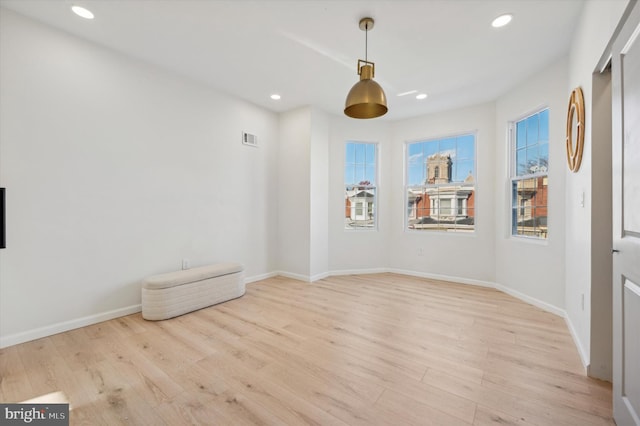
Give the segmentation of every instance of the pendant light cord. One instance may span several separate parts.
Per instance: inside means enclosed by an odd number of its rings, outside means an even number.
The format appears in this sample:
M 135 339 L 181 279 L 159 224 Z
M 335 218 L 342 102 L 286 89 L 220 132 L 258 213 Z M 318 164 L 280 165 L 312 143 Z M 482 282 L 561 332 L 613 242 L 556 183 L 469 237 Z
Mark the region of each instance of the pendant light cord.
M 365 26 L 365 63 L 369 62 L 368 61 L 368 23 L 366 23 Z

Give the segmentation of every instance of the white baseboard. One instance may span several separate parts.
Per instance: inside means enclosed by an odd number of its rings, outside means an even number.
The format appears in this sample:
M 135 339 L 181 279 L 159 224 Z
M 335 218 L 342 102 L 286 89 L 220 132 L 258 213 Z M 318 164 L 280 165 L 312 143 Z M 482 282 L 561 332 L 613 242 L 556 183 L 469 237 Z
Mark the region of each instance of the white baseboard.
M 361 275 L 381 273 L 390 272 L 389 268 L 371 268 L 367 269 L 360 269 L 338 270 L 330 271 L 327 276 L 332 276 L 355 275 Z
M 330 276 L 330 273 L 329 272 L 325 272 L 323 273 L 317 274 L 310 277 L 310 282 L 314 282 L 328 277 Z
M 459 277 L 437 274 L 415 271 L 391 268 L 386 271 L 403 275 L 413 276 L 418 277 L 431 279 L 456 283 L 466 284 L 484 287 L 495 288 L 495 283 L 485 281 Z
M 437 274 L 402 269 L 390 268 L 375 268 L 371 269 L 345 270 L 338 270 L 330 271 L 328 275 L 333 276 L 363 274 L 385 273 L 386 272 L 437 280 L 478 286 L 492 288 L 496 289 L 553 314 L 566 318 L 566 312 L 562 309 L 550 304 L 495 282 L 479 280 L 461 277 Z
M 308 275 L 303 275 L 301 274 L 284 271 L 276 271 L 275 274 L 284 277 L 294 279 L 300 281 L 307 282 L 311 282 L 311 277 Z
M 540 300 L 500 284 L 494 283 L 494 288 L 528 303 L 541 309 L 559 316 L 564 318 L 566 314 L 564 310 L 556 306 Z
M 505 286 L 497 283 L 464 278 L 440 275 L 414 271 L 395 269 L 389 269 L 386 271 L 399 274 L 426 278 L 480 286 L 494 288 L 541 309 L 564 318 L 578 352 L 586 374 L 588 370 L 590 361 L 588 356 L 584 349 L 576 331 L 568 315 L 565 310 L 558 307 Z
M 326 272 L 314 275 L 305 275 L 284 271 L 278 271 L 273 274 L 305 282 L 310 283 L 329 277 L 331 273 Z
M 259 279 L 266 279 L 276 276 L 280 276 L 310 283 L 332 276 L 351 275 L 374 274 L 379 273 L 390 272 L 389 268 L 373 268 L 369 269 L 339 270 L 329 271 L 314 275 L 306 275 L 285 271 L 276 271 L 268 274 L 264 274 L 264 278 Z M 244 282 L 250 283 L 248 282 L 258 281 L 258 279 L 251 281 L 247 278 Z
M 566 318 L 566 314 L 564 310 L 553 305 L 494 282 L 447 275 L 436 274 L 424 272 L 392 268 L 374 268 L 376 269 L 344 270 L 332 271 L 328 273 L 332 276 L 344 275 L 361 274 L 382 273 L 386 272 L 437 280 L 484 287 L 493 288 L 501 291 L 544 310 L 559 316 Z
M 62 322 L 39 328 L 6 336 L 0 336 L 0 348 L 11 346 L 45 337 L 86 326 L 116 318 L 140 312 L 142 305 L 138 304 L 80 318 Z
M 279 274 L 276 272 L 269 272 L 271 273 L 267 273 L 253 276 L 249 277 L 245 277 L 245 284 L 249 284 L 255 282 L 265 280 L 276 276 Z
M 332 271 L 325 272 L 311 276 L 312 275 L 306 275 L 285 271 L 276 271 L 265 275 L 264 279 L 276 276 L 280 276 L 310 283 L 332 276 L 367 274 L 371 274 L 389 272 L 388 268 L 374 268 L 372 269 L 344 270 Z
M 571 335 L 580 357 L 584 368 L 587 373 L 590 362 L 590 358 L 582 346 L 581 341 L 575 329 L 571 320 L 565 311 L 563 317 Z

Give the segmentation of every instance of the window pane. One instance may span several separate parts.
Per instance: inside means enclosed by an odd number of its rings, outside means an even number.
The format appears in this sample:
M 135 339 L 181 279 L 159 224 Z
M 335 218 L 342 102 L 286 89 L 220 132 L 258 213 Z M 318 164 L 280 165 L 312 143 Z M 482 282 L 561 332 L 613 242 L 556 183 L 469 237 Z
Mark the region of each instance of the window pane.
M 533 178 L 528 178 L 530 179 L 525 179 L 520 181 L 520 189 L 525 190 L 523 191 L 528 191 L 527 193 L 529 194 L 533 192 L 537 186 L 537 179 Z
M 408 156 L 407 163 L 408 167 L 407 174 L 407 181 L 408 185 L 415 185 L 422 184 L 425 178 L 424 173 L 425 172 L 424 165 L 424 155 L 422 149 L 423 145 L 419 143 L 409 144 L 407 151 Z
M 438 152 L 439 152 L 439 141 L 433 141 L 431 142 L 425 142 L 419 143 L 417 144 L 422 146 L 422 150 L 424 153 L 424 160 L 426 161 L 427 158 Z
M 423 184 L 425 180 L 424 170 L 425 172 L 425 168 L 421 164 L 417 165 L 410 166 L 409 171 L 409 175 L 407 178 L 409 185 L 416 185 Z
M 345 228 L 350 229 L 358 228 L 367 229 L 373 229 L 375 226 L 375 188 L 362 189 L 361 187 L 347 187 L 345 206 Z
M 512 143 L 516 151 L 515 158 L 516 162 L 514 170 L 516 176 L 522 176 L 528 174 L 548 172 L 548 158 L 549 154 L 548 145 L 548 122 L 549 110 L 544 110 L 516 123 L 516 139 Z
M 344 179 L 344 183 L 347 184 L 351 184 L 355 183 L 354 167 L 350 164 L 345 164 Z
M 455 170 L 455 174 L 453 178 L 454 182 L 464 182 L 468 177 L 472 183 L 474 179 L 473 176 L 473 168 L 474 163 L 473 160 L 466 160 L 457 162 L 457 166 Z
M 376 143 L 369 143 L 347 142 L 345 156 L 345 202 L 344 211 L 345 229 L 375 229 L 375 218 L 377 159 Z
M 365 146 L 365 164 L 368 165 L 374 165 L 376 162 L 376 156 L 375 152 L 376 148 L 373 144 L 364 144 Z
M 423 152 L 422 150 L 423 146 L 421 143 L 412 143 L 414 144 L 409 144 L 407 150 L 409 158 L 416 158 L 422 156 Z
M 440 141 L 439 151 L 444 154 L 450 154 L 455 152 L 456 148 L 456 138 L 450 138 L 448 139 L 444 139 Z
M 358 164 L 364 164 L 365 162 L 365 144 L 359 143 L 353 145 L 355 145 L 355 162 Z
M 538 173 L 538 162 L 539 158 L 538 151 L 538 145 L 528 147 L 526 150 L 527 166 L 526 174 Z
M 513 173 L 511 203 L 512 207 L 511 220 L 512 234 L 540 238 L 547 238 L 547 187 L 549 167 L 549 110 L 545 109 L 516 123 L 515 140 L 511 141 L 512 147 L 515 152 L 515 158 L 516 164 L 512 167 Z M 536 174 L 536 178 L 519 180 L 517 177 Z
M 539 119 L 537 114 L 536 114 L 526 119 L 527 129 L 527 145 L 529 145 L 537 143 L 539 134 L 538 123 Z
M 421 220 L 421 224 L 423 222 L 422 219 L 424 219 L 429 218 L 433 213 L 434 215 L 435 210 L 431 208 L 430 207 L 428 203 L 429 202 L 428 197 L 427 200 L 423 199 L 418 202 L 416 214 L 416 219 Z
M 548 170 L 549 147 L 548 143 L 544 143 L 539 146 L 539 161 L 540 171 L 543 172 L 547 172 Z
M 369 182 L 370 185 L 375 185 L 376 183 L 375 169 L 375 165 L 367 165 L 365 168 L 365 180 Z
M 520 176 L 525 174 L 527 173 L 526 160 L 526 149 L 519 149 L 516 153 L 516 175 Z
M 546 216 L 546 208 L 548 201 L 548 196 L 547 177 L 539 177 L 538 180 L 537 189 L 536 206 L 545 206 L 544 216 Z
M 517 131 L 516 134 L 516 147 L 517 149 L 524 148 L 526 145 L 526 123 L 525 121 L 521 121 L 516 124 Z
M 475 223 L 475 209 L 471 208 L 472 209 L 467 209 L 467 217 L 466 221 L 468 225 L 474 225 Z
M 474 143 L 474 139 L 473 135 L 467 135 L 458 138 L 457 145 L 457 151 L 456 160 L 473 160 L 475 157 L 474 153 L 475 151 Z
M 354 168 L 355 172 L 355 178 L 353 183 L 359 184 L 361 182 L 365 180 L 365 168 L 364 164 L 357 164 Z
M 513 182 L 513 192 L 512 199 L 513 203 L 512 214 L 512 233 L 515 235 L 527 236 L 541 238 L 547 238 L 547 206 L 546 208 L 547 196 L 546 177 L 540 177 L 531 179 L 525 179 Z
M 355 163 L 355 144 L 353 143 L 346 143 L 346 148 L 345 163 L 349 164 L 350 163 Z
M 534 209 L 533 215 L 534 225 L 534 230 L 533 231 L 536 237 L 546 238 L 547 234 L 547 222 L 546 209 Z
M 474 212 L 475 136 L 472 134 L 407 144 L 407 177 L 407 225 L 409 229 L 425 231 L 470 232 L 474 231 Z

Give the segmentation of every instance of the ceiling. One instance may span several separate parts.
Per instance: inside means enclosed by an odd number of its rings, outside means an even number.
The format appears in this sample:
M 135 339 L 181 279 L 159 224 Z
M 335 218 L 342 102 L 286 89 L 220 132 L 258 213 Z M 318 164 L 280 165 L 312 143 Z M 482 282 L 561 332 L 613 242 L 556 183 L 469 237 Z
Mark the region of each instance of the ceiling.
M 567 54 L 577 20 L 584 4 L 583 0 L 393 0 L 386 1 L 317 0 L 79 0 L 73 3 L 67 0 L 0 0 L 0 5 L 78 36 L 166 69 L 277 112 L 311 104 L 332 113 L 341 114 L 347 92 L 357 80 L 356 65 L 358 58 L 364 59 L 365 35 L 358 27 L 359 19 L 367 15 L 375 18 L 375 27 L 368 35 L 368 58 L 376 64 L 376 80 L 387 93 L 389 113 L 381 119 L 396 120 L 493 100 L 536 72 Z M 69 11 L 72 4 L 84 6 L 95 14 L 95 19 L 86 21 Z M 491 28 L 493 18 L 507 12 L 515 16 L 510 25 L 499 29 Z M 411 90 L 427 93 L 428 99 L 416 100 L 415 95 L 396 96 Z M 270 100 L 271 93 L 281 94 L 282 100 Z

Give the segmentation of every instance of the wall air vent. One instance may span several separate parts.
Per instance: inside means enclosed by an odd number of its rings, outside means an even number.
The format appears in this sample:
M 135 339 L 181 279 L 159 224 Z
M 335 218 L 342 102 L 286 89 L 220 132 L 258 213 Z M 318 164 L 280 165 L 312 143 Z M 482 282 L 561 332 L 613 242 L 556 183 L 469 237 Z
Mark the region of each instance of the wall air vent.
M 242 132 L 242 143 L 245 145 L 256 147 L 258 146 L 257 136 L 246 132 Z

